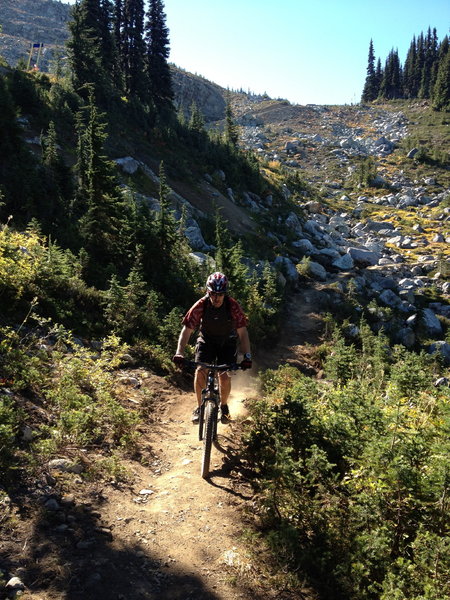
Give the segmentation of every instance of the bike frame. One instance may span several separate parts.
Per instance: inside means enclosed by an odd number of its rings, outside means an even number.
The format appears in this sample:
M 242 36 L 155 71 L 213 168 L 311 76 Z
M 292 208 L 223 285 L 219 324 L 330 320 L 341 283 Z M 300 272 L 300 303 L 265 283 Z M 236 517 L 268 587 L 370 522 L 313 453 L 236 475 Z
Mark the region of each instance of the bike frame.
M 203 450 L 201 474 L 203 478 L 208 478 L 212 443 L 217 439 L 217 428 L 220 405 L 220 391 L 218 375 L 222 372 L 237 370 L 239 365 L 216 365 L 198 362 L 194 362 L 190 364 L 200 367 L 206 371 L 206 384 L 201 393 L 202 402 L 201 400 L 199 419 L 199 440 L 203 442 Z

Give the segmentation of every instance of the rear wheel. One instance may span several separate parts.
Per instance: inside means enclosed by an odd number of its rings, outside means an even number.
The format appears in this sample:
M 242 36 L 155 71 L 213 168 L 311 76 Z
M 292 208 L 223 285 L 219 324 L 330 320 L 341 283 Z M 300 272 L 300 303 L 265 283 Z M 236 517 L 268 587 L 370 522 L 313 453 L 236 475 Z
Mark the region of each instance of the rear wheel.
M 203 440 L 203 449 L 201 471 L 201 476 L 204 478 L 208 477 L 209 472 L 212 444 L 216 430 L 217 418 L 217 407 L 211 402 L 207 402 L 204 415 L 205 426 Z

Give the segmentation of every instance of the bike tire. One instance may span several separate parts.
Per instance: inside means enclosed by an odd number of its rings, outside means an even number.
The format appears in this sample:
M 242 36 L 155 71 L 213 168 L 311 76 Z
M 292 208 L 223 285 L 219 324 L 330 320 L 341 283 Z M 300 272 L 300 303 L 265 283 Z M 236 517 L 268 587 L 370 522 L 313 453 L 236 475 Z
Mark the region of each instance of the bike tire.
M 203 446 L 201 470 L 201 475 L 203 478 L 207 478 L 209 474 L 212 445 L 214 437 L 215 427 L 217 420 L 217 407 L 212 404 L 212 402 L 208 402 L 205 411 L 204 422 L 205 420 L 205 427 L 203 439 Z
M 200 407 L 199 420 L 199 441 L 202 441 L 204 436 L 204 424 L 205 406 L 203 402 Z

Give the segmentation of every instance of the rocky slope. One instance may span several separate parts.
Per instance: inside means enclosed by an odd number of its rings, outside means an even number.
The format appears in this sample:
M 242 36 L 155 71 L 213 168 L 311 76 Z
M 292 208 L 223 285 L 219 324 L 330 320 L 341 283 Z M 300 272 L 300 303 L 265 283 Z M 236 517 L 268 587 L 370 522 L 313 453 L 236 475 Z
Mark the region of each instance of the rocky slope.
M 55 0 L 2 0 L 0 22 L 2 29 L 0 36 L 0 54 L 10 65 L 15 66 L 19 60 L 23 59 L 28 64 L 31 43 L 44 43 L 43 51 L 39 58 L 39 69 L 43 71 L 52 71 L 52 62 L 56 51 L 64 52 L 65 43 L 69 36 L 67 24 L 70 19 L 71 5 Z M 202 112 L 206 122 L 219 120 L 223 118 L 225 109 L 224 90 L 219 86 L 200 77 L 186 72 L 172 65 L 173 84 L 176 106 L 184 111 L 187 117 L 194 102 Z M 30 66 L 37 63 L 38 57 L 38 49 L 34 49 Z
M 70 14 L 70 5 L 54 0 L 2 0 L 2 10 L 0 20 L 2 31 L 0 35 L 0 55 L 4 57 L 9 64 L 14 65 L 21 59 L 28 61 L 30 49 L 30 44 L 39 43 L 44 44 L 43 52 L 39 62 L 40 68 L 44 70 L 48 69 L 56 49 L 62 49 L 68 36 L 67 25 Z M 33 57 L 35 62 L 37 58 L 37 50 L 34 50 Z

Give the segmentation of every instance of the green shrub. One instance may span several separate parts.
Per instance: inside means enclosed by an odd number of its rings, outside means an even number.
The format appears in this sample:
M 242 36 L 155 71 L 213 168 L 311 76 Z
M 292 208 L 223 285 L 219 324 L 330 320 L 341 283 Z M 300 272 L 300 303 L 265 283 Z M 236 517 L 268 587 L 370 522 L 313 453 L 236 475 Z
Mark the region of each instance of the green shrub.
M 326 362 L 326 380 L 314 381 L 287 366 L 263 374 L 263 398 L 253 401 L 250 407 L 252 422 L 245 438 L 249 457 L 254 462 L 266 543 L 285 564 L 285 569 L 306 574 L 325 597 L 354 600 L 405 599 L 423 600 L 447 597 L 450 566 L 448 550 L 450 461 L 450 390 L 432 385 L 440 367 L 427 356 L 396 348 L 389 350 L 384 335 L 373 335 L 363 322 L 359 340 L 349 347 L 336 329 Z

